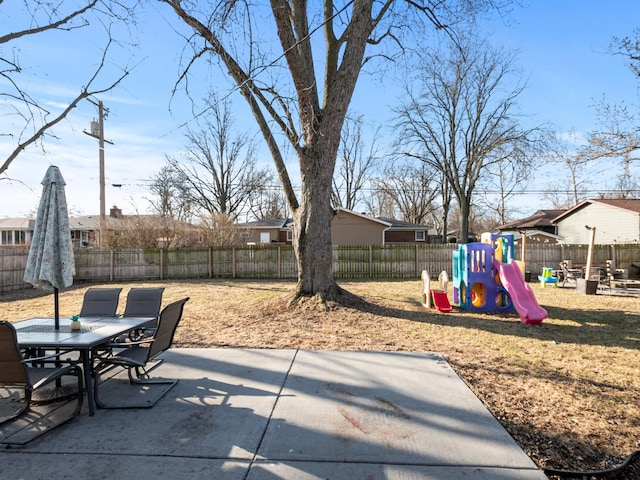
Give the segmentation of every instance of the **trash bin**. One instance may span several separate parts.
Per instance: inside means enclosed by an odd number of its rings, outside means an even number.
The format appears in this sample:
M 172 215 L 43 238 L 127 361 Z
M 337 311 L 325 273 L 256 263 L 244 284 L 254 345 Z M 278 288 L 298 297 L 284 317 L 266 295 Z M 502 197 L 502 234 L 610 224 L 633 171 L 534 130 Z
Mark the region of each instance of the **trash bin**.
M 575 280 L 577 283 L 576 288 L 577 292 L 589 295 L 595 295 L 597 291 L 597 287 L 599 282 L 596 280 L 589 280 L 581 278 Z

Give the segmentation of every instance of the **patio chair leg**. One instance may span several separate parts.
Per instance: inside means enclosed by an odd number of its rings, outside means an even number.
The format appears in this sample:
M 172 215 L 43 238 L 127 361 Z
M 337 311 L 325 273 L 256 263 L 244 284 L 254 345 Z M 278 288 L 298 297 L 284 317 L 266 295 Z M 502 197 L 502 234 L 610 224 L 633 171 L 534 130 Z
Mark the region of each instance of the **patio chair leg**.
M 143 408 L 149 408 L 154 406 L 157 401 L 165 395 L 174 385 L 178 383 L 179 379 L 142 379 L 149 372 L 145 371 L 141 375 L 138 367 L 126 367 L 130 384 L 135 385 L 167 385 L 150 400 L 144 398 L 142 402 L 136 403 L 111 404 L 104 401 L 100 398 L 99 391 L 100 380 L 98 374 L 94 379 L 94 398 L 96 406 L 101 409 L 120 409 Z M 136 376 L 133 375 L 132 370 L 136 368 Z M 107 380 L 111 380 L 116 376 L 114 375 Z

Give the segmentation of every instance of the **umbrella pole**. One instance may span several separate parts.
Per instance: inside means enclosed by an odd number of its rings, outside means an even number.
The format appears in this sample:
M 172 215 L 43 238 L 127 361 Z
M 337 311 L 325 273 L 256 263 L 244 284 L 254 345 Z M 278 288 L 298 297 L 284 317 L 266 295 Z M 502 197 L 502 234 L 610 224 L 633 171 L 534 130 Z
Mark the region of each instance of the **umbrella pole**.
M 56 287 L 54 287 L 54 320 L 55 330 L 59 330 L 59 289 Z M 61 377 L 56 380 L 56 388 L 61 388 Z M 59 367 L 60 363 L 56 361 L 56 366 Z M 59 354 L 59 349 L 56 349 L 56 354 Z
M 55 330 L 59 330 L 59 289 L 56 287 L 54 287 L 54 318 Z
M 58 378 L 56 381 L 56 386 L 53 393 L 50 394 L 53 400 L 61 399 L 70 394 L 69 393 L 66 388 L 62 386 L 62 379 Z M 59 289 L 56 287 L 54 287 L 54 309 L 55 329 L 59 331 Z M 61 363 L 58 361 L 56 361 L 56 366 L 60 368 Z M 60 354 L 60 350 L 56 348 L 56 354 Z

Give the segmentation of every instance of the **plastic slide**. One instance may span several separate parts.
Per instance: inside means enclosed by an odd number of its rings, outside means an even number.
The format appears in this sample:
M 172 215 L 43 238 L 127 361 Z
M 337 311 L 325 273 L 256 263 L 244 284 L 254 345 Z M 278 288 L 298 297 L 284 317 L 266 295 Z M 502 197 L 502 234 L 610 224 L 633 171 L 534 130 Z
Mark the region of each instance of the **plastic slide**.
M 508 264 L 500 263 L 496 265 L 502 284 L 507 291 L 521 319 L 521 322 L 525 324 L 540 324 L 548 315 L 547 311 L 539 305 L 530 287 L 524 280 L 519 267 L 514 261 Z
M 433 306 L 441 312 L 451 312 L 453 309 L 451 305 L 445 292 L 438 290 L 431 290 L 431 297 L 433 302 Z

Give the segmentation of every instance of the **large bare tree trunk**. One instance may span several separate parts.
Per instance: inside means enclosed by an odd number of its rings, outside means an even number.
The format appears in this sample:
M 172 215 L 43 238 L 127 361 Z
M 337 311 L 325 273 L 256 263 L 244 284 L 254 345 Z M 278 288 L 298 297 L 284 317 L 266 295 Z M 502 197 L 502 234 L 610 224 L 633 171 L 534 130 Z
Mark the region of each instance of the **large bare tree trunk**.
M 468 197 L 459 198 L 459 215 L 460 231 L 459 235 L 458 242 L 459 243 L 465 244 L 469 242 L 469 219 L 471 208 L 470 202 Z
M 324 135 L 313 135 L 310 139 L 312 144 L 300 151 L 301 181 L 302 186 L 300 206 L 294 213 L 294 249 L 296 254 L 298 270 L 298 281 L 295 298 L 317 295 L 323 300 L 336 300 L 340 290 L 333 276 L 332 259 L 331 224 L 334 212 L 331 202 L 333 175 L 337 148 L 339 143 L 339 135 L 328 133 Z M 336 129 L 324 129 L 319 126 L 318 131 L 332 132 Z
M 333 277 L 332 266 L 331 221 L 334 213 L 330 200 L 331 192 L 332 170 L 326 168 L 314 173 L 312 168 L 306 174 L 309 178 L 302 182 L 302 201 L 294 216 L 294 247 L 296 254 L 298 270 L 298 282 L 296 292 L 296 297 L 315 295 L 320 295 L 323 300 L 336 298 L 339 289 Z M 317 160 L 309 163 L 319 164 Z M 311 197 L 317 201 L 310 201 Z

